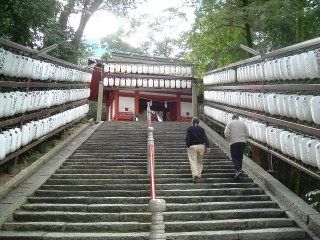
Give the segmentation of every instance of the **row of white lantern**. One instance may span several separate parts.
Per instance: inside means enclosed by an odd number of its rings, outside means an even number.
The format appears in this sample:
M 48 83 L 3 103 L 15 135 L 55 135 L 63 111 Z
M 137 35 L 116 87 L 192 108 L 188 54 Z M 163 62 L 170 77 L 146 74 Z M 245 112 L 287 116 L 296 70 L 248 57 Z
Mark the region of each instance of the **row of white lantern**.
M 237 69 L 237 80 L 240 82 L 260 81 L 267 80 L 265 81 L 282 80 L 308 79 L 320 78 L 320 67 L 319 63 L 320 59 L 320 49 L 318 49 L 294 55 L 280 58 L 264 62 L 241 67 Z
M 32 121 L 23 125 L 21 129 L 19 128 L 14 128 L 1 132 L 0 133 L 0 160 L 10 153 L 12 153 L 31 142 L 44 136 L 62 126 L 68 123 L 85 115 L 89 110 L 89 106 L 88 104 L 72 109 L 66 111 L 41 120 L 36 121 Z
M 37 80 L 46 81 L 53 80 L 51 81 L 74 82 L 91 82 L 91 73 L 84 72 L 79 70 L 68 68 L 56 65 L 52 63 L 48 63 L 40 60 L 34 59 L 20 55 L 14 54 L 1 48 L 0 49 L 0 74 L 12 77 L 21 78 L 28 78 Z
M 128 87 L 136 87 L 157 88 L 191 88 L 192 86 L 192 81 L 190 80 L 175 80 L 155 79 L 145 79 L 137 78 L 139 79 L 131 78 L 104 78 L 104 86 Z
M 275 149 L 279 150 L 284 154 L 302 161 L 304 163 L 311 166 L 320 168 L 320 143 L 319 139 L 311 138 L 282 129 L 266 125 L 266 124 L 246 118 L 240 117 L 239 120 L 245 123 L 248 129 L 250 137 L 260 142 L 265 143 Z M 226 124 L 232 119 L 232 114 L 224 111 L 207 106 L 205 106 L 204 109 L 205 114 L 215 120 L 224 124 Z
M 216 84 L 227 83 L 232 83 L 236 81 L 236 74 L 235 70 L 231 69 L 220 72 L 214 73 L 210 75 L 205 76 L 203 80 L 204 85 Z
M 209 75 L 204 77 L 203 81 L 205 85 L 237 82 L 265 81 L 284 80 L 305 79 L 309 79 L 320 78 L 320 49 L 318 49 L 294 55 L 280 58 L 250 65 L 244 66 L 237 68 L 237 76 L 231 71 L 235 70 L 227 70 Z M 230 74 L 226 73 L 230 72 Z
M 238 92 L 209 91 L 208 91 L 204 91 L 204 99 L 207 100 L 238 107 L 246 108 L 259 111 L 263 111 L 273 115 L 279 115 L 292 118 L 297 118 L 302 121 L 312 121 L 317 124 L 320 124 L 320 96 L 304 95 L 300 95 L 294 94 L 290 95 L 286 94 L 280 94 L 270 93 L 266 94 L 262 93 Z
M 88 98 L 90 94 L 90 89 L 70 89 L 68 90 L 58 90 L 36 91 L 20 92 L 20 91 L 1 93 L 0 91 L 0 118 L 5 117 L 12 116 L 19 113 L 23 113 L 36 110 L 43 108 L 48 108 L 56 105 L 60 105 L 69 102 Z
M 191 77 L 193 76 L 192 67 L 190 66 L 186 66 L 164 65 L 157 65 L 135 64 L 113 63 L 109 63 L 105 65 L 104 70 L 105 72 L 116 73 L 142 74 L 163 75 L 180 76 Z

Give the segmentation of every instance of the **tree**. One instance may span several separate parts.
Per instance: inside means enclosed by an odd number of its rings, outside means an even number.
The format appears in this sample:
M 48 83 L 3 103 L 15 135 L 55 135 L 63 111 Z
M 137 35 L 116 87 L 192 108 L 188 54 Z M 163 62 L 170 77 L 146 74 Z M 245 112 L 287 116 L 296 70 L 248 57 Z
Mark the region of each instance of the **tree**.
M 68 0 L 64 6 L 61 12 L 59 19 L 59 24 L 62 29 L 67 29 L 67 21 L 72 13 L 80 13 L 81 15 L 80 22 L 78 27 L 75 31 L 71 43 L 72 47 L 77 54 L 81 48 L 81 40 L 86 26 L 92 15 L 96 12 L 100 10 L 106 10 L 119 16 L 123 16 L 128 13 L 128 10 L 133 8 L 136 6 L 137 0 Z
M 226 64 L 247 56 L 247 54 L 237 49 L 240 43 L 247 45 L 250 45 L 252 40 L 251 31 L 251 25 L 247 24 L 250 14 L 248 13 L 248 7 L 241 1 L 230 1 L 222 2 L 218 1 L 202 0 L 199 4 L 199 2 L 194 3 L 196 17 L 195 22 L 191 30 L 186 36 L 188 46 L 191 50 L 187 57 L 191 62 L 195 64 L 198 71 L 198 77 L 202 78 L 205 72 L 209 70 Z
M 137 48 L 134 47 L 122 40 L 122 38 L 126 35 L 124 30 L 123 29 L 119 29 L 117 32 L 101 39 L 101 45 L 107 44 L 110 51 L 119 52 L 129 53 L 142 54 L 144 53 L 141 49 Z
M 176 58 L 182 57 L 186 51 L 182 36 L 177 36 L 177 26 L 187 21 L 186 14 L 182 12 L 177 8 L 170 7 L 165 9 L 158 13 L 158 16 L 152 19 L 146 14 L 141 15 L 132 19 L 131 24 L 131 28 L 126 34 L 126 36 L 133 36 L 138 33 L 143 29 L 143 33 L 147 32 L 147 39 L 141 43 L 139 47 L 144 54 L 155 57 Z
M 25 45 L 36 48 L 40 45 L 44 29 L 47 29 L 51 21 L 56 17 L 61 5 L 55 0 L 48 0 L 44 1 L 40 0 L 1 0 L 0 3 L 1 8 L 0 11 L 0 36 L 20 44 Z
M 187 35 L 188 46 L 191 50 L 188 58 L 197 66 L 200 78 L 207 71 L 233 62 L 251 56 L 239 49 L 239 44 L 243 44 L 263 52 L 270 51 L 312 38 L 317 37 L 320 29 L 320 2 L 316 0 L 227 0 L 223 1 L 217 0 L 190 1 L 195 10 L 196 19 L 192 29 Z

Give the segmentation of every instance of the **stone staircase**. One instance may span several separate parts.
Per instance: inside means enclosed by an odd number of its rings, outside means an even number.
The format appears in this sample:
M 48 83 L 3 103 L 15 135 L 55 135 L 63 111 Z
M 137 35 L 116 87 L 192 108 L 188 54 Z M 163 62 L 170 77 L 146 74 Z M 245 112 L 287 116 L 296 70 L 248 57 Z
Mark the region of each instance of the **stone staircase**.
M 21 207 L 14 212 L 13 219 L 4 224 L 0 233 L 0 239 L 38 239 L 55 240 L 59 239 L 76 240 L 84 239 L 88 240 L 113 239 L 117 240 L 148 239 L 150 220 L 148 205 L 150 197 L 149 178 L 146 172 L 146 125 L 139 122 L 113 122 L 102 124 L 64 163 Z M 216 146 L 210 155 L 206 154 L 203 175 L 205 182 L 193 184 L 186 151 L 185 134 L 188 123 L 165 122 L 154 124 L 157 192 L 159 197 L 167 201 L 167 211 L 164 215 L 166 225 L 167 239 L 181 240 L 224 239 L 307 239 L 305 231 L 298 227 L 274 201 L 247 176 L 237 183 L 233 179 L 233 167 L 231 162 Z

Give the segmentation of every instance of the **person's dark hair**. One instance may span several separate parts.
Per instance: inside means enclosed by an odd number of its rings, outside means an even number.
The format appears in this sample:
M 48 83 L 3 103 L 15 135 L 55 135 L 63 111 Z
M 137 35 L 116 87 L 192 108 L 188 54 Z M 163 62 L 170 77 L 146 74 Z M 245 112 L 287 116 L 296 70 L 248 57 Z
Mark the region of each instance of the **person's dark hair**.
M 237 114 L 233 114 L 232 119 L 232 120 L 236 119 L 239 119 L 239 115 Z
M 199 118 L 195 117 L 194 118 L 193 116 L 192 121 L 193 126 L 197 126 L 198 125 L 200 121 Z

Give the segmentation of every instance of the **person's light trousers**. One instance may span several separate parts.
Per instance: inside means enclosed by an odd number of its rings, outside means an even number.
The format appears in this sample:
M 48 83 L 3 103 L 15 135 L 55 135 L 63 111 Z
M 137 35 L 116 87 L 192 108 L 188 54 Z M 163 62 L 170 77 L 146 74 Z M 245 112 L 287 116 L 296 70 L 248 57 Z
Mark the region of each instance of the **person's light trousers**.
M 190 163 L 192 175 L 193 177 L 198 176 L 196 177 L 201 177 L 201 175 L 203 168 L 203 160 L 202 160 L 204 153 L 205 148 L 203 144 L 198 144 L 200 145 L 193 145 L 188 148 L 187 151 Z

